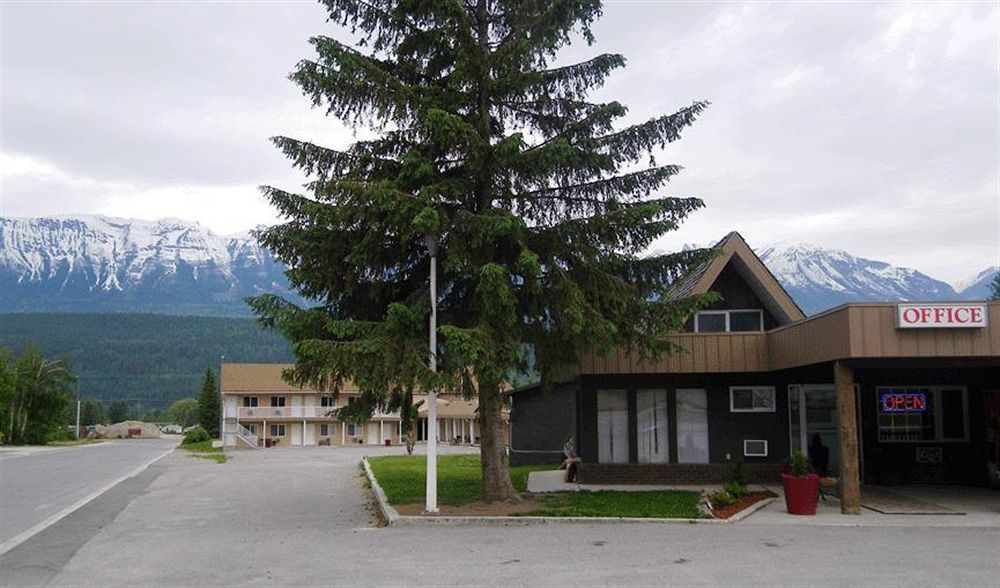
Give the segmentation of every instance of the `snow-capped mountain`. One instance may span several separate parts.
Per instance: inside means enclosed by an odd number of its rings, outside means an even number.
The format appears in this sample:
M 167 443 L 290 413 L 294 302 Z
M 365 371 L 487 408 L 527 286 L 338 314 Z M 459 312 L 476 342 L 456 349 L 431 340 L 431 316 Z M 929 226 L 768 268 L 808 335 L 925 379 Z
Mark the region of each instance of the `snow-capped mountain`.
M 249 314 L 243 298 L 265 292 L 273 292 L 289 296 L 284 267 L 248 235 L 219 236 L 195 222 L 173 219 L 150 221 L 99 216 L 25 218 L 0 218 L 0 309 L 5 312 L 20 311 L 72 311 L 121 310 L 211 314 Z
M 884 262 L 856 257 L 844 251 L 825 249 L 805 243 L 785 243 L 768 247 L 757 252 L 760 258 L 805 312 L 810 315 L 846 302 L 859 301 L 915 300 L 938 301 L 960 299 L 952 285 L 932 278 L 914 269 L 896 267 Z
M 983 300 L 989 298 L 992 293 L 991 288 L 991 284 L 995 276 L 1000 270 L 1000 266 L 993 266 L 986 269 L 976 275 L 955 284 L 955 289 L 961 299 L 972 300 Z

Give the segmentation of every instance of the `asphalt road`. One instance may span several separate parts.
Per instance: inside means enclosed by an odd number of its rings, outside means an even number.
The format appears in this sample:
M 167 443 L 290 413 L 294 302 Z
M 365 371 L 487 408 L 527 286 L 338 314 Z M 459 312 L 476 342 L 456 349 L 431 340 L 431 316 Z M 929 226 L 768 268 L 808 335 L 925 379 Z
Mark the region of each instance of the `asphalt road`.
M 408 585 L 567 586 L 572 585 L 751 586 L 1000 586 L 1000 525 L 966 528 L 923 527 L 918 516 L 910 526 L 883 527 L 791 526 L 760 524 L 712 525 L 607 525 L 553 524 L 525 527 L 471 527 L 375 528 L 357 462 L 363 454 L 384 449 L 289 448 L 239 452 L 225 465 L 194 458 L 177 451 L 0 559 L 0 586 L 98 586 L 316 585 Z
M 25 448 L 0 452 L 0 552 L 9 549 L 10 542 L 99 492 L 107 489 L 109 485 L 167 452 L 177 443 L 173 440 L 146 439 L 111 441 L 98 444 L 60 448 Z

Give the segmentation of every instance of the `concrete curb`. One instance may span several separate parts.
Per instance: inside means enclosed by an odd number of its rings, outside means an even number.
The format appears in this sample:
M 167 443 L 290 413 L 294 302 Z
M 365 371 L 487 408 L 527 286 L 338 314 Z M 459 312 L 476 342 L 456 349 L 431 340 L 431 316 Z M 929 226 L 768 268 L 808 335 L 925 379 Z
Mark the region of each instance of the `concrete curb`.
M 140 474 L 152 465 L 165 457 L 175 450 L 176 445 L 149 461 L 88 495 L 23 532 L 0 544 L 0 555 L 5 554 L 27 540 L 81 508 L 124 481 Z
M 384 491 L 378 483 L 374 475 L 369 462 L 367 456 L 363 456 L 362 462 L 367 478 L 375 494 L 378 505 L 388 525 L 394 525 L 400 517 L 398 513 L 389 503 L 386 495 Z M 409 517 L 413 519 L 418 517 Z
M 401 515 L 389 504 L 386 494 L 377 481 L 366 457 L 362 457 L 362 462 L 367 478 L 374 492 L 380 509 L 389 526 L 468 526 L 472 525 L 491 526 L 528 526 L 552 524 L 730 524 L 738 522 L 771 503 L 778 498 L 771 498 L 759 501 L 727 519 L 658 518 L 618 517 L 556 517 L 534 516 L 413 516 Z

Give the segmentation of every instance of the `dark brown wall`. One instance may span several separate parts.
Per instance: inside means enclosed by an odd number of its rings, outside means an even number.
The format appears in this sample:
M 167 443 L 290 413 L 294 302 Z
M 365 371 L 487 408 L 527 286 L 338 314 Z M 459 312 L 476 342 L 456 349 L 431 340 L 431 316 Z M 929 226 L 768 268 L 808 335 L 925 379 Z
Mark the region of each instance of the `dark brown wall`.
M 772 315 L 766 310 L 761 302 L 730 263 L 722 271 L 710 289 L 722 296 L 722 300 L 716 302 L 705 309 L 709 310 L 748 309 L 763 309 L 764 330 L 769 330 L 779 325 Z M 694 329 L 693 318 L 685 324 L 685 330 L 691 333 Z

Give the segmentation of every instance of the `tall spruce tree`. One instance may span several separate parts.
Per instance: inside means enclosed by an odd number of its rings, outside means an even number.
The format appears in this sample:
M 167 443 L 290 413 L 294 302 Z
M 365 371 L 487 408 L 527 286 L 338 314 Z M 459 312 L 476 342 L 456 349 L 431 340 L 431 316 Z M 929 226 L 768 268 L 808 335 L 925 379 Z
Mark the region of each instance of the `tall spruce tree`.
M 214 437 L 220 437 L 221 401 L 221 397 L 216 382 L 214 372 L 209 366 L 206 370 L 202 385 L 201 393 L 198 399 L 198 424 L 207 431 Z
M 651 243 L 704 204 L 697 198 L 664 196 L 660 191 L 679 166 L 655 164 L 653 153 L 675 140 L 708 104 L 700 102 L 638 124 L 620 125 L 627 109 L 617 102 L 589 102 L 586 96 L 626 62 L 622 55 L 602 54 L 580 63 L 555 67 L 549 64 L 574 35 L 592 42 L 591 25 L 603 10 L 597 0 L 323 0 L 332 22 L 345 26 L 357 42 L 321 36 L 310 39 L 317 56 L 301 61 L 290 76 L 314 105 L 350 125 L 374 129 L 378 137 L 337 150 L 283 136 L 272 140 L 310 179 L 304 195 L 265 186 L 263 193 L 288 221 L 260 232 L 259 240 L 289 266 L 288 276 L 296 290 L 320 304 L 306 310 L 269 294 L 249 300 L 262 324 L 279 329 L 292 342 L 297 363 L 285 374 L 288 381 L 336 389 L 351 378 L 363 392 L 362 409 L 391 405 L 413 387 L 461 391 L 479 396 L 483 500 L 518 500 L 506 468 L 502 438 L 503 387 L 512 374 L 528 370 L 525 349 L 533 350 L 534 365 L 547 385 L 586 350 L 607 352 L 618 345 L 645 357 L 673 351 L 660 335 L 681 329 L 685 319 L 708 299 L 670 295 L 669 286 L 706 251 L 641 256 Z M 439 373 L 431 374 L 427 368 L 429 241 L 438 244 Z

